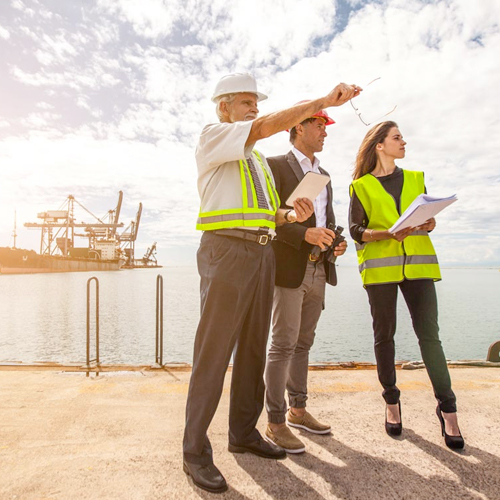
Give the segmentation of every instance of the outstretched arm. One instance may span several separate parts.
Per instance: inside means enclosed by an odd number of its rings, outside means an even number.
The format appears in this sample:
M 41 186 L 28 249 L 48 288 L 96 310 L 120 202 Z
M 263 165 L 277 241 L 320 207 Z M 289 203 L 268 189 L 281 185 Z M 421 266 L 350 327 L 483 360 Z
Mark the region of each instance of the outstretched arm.
M 247 140 L 246 145 L 253 144 L 257 141 L 271 136 L 281 131 L 293 128 L 297 124 L 310 117 L 322 109 L 335 106 L 340 106 L 359 94 L 363 90 L 356 85 L 349 85 L 344 83 L 340 83 L 325 97 L 297 105 L 287 109 L 269 114 L 256 119 L 252 123 L 251 131 Z

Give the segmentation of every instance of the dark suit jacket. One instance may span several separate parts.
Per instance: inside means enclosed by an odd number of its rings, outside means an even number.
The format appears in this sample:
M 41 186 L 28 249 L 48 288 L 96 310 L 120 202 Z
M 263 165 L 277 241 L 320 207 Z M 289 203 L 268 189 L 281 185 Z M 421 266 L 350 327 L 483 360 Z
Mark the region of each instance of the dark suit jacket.
M 305 241 L 305 233 L 308 227 L 316 227 L 316 218 L 314 213 L 308 220 L 302 223 L 285 224 L 276 228 L 277 239 L 273 240 L 273 247 L 276 257 L 276 285 L 288 288 L 298 288 L 301 284 L 304 277 L 309 254 L 313 246 Z M 285 155 L 267 158 L 268 163 L 272 170 L 277 190 L 281 200 L 281 208 L 289 208 L 284 203 L 300 181 L 304 177 L 304 173 L 294 154 L 291 151 Z M 336 223 L 332 205 L 332 185 L 328 182 L 327 189 L 328 193 L 327 216 L 327 223 Z M 327 281 L 330 285 L 337 285 L 337 279 L 335 265 L 325 262 Z M 328 175 L 328 173 L 320 167 L 322 173 Z

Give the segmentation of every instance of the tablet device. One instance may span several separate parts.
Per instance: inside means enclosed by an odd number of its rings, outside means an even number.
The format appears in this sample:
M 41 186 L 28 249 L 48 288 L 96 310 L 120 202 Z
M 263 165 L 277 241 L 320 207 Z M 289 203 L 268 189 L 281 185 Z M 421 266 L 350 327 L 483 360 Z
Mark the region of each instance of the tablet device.
M 313 202 L 330 180 L 330 176 L 309 171 L 305 175 L 286 201 L 286 205 L 293 207 L 293 202 L 298 198 L 308 198 Z

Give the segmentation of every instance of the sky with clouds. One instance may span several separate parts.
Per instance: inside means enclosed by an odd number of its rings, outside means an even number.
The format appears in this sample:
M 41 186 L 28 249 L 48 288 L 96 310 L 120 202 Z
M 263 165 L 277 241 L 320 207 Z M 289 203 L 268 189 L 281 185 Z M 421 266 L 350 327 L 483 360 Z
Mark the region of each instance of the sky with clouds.
M 153 241 L 158 241 L 158 260 L 165 265 L 193 264 L 200 235 L 194 228 L 199 205 L 194 149 L 202 127 L 217 120 L 210 97 L 218 78 L 230 72 L 243 71 L 252 73 L 269 99 L 260 104 L 261 115 L 287 107 L 301 100 L 323 96 L 340 81 L 362 86 L 379 77 L 354 101 L 366 121 L 376 120 L 397 105 L 390 118 L 397 121 L 408 144 L 406 157 L 398 166 L 425 171 L 428 194 L 439 196 L 458 195 L 459 201 L 439 215 L 433 238 L 442 265 L 500 265 L 500 155 L 497 150 L 500 134 L 500 3 L 495 0 L 379 0 L 316 0 L 308 2 L 297 0 L 231 0 L 2 0 L 0 4 L 0 246 L 11 246 L 15 210 L 18 223 L 17 247 L 39 249 L 39 233 L 22 227 L 23 222 L 35 222 L 37 212 L 59 208 L 69 193 L 99 217 L 116 206 L 118 190 L 125 192 L 121 219 L 126 225 L 134 218 L 140 201 L 145 206 L 136 248 L 139 257 Z M 368 129 L 359 120 L 350 104 L 328 110 L 337 123 L 328 128 L 329 136 L 318 158 L 331 175 L 338 223 L 347 226 L 348 192 L 356 150 Z M 288 134 L 280 133 L 256 146 L 268 156 L 289 151 Z M 340 265 L 355 265 L 356 259 L 352 242 Z

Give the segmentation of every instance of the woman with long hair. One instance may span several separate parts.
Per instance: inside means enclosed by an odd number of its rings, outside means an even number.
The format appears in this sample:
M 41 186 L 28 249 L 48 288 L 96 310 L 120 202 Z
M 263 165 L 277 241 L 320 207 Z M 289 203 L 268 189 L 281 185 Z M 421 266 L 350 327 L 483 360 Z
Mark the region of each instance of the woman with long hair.
M 454 449 L 463 449 L 464 441 L 458 426 L 455 396 L 451 388 L 451 380 L 439 336 L 437 301 L 434 282 L 441 279 L 437 258 L 428 233 L 435 228 L 436 223 L 433 218 L 417 228 L 407 228 L 395 233 L 389 231 L 398 218 L 417 196 L 425 192 L 423 172 L 404 170 L 396 166 L 396 160 L 404 158 L 406 144 L 396 122 L 387 121 L 376 125 L 367 133 L 358 151 L 350 192 L 351 198 L 349 215 L 350 233 L 356 243 L 359 267 L 363 283 L 368 295 L 373 321 L 375 353 L 379 380 L 383 388 L 383 396 L 386 403 L 385 430 L 391 436 L 400 435 L 402 431 L 400 392 L 396 384 L 395 355 L 396 308 L 398 289 L 400 289 L 408 307 L 421 352 L 438 404 L 436 411 L 447 446 Z

